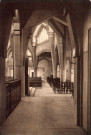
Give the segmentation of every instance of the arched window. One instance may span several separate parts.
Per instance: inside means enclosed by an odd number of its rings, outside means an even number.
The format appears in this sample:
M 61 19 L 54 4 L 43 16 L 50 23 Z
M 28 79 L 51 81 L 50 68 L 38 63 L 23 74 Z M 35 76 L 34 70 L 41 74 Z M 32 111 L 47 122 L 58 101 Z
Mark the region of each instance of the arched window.
M 39 44 L 48 40 L 48 34 L 46 28 L 43 27 L 39 34 L 38 33 L 37 40 L 37 44 Z

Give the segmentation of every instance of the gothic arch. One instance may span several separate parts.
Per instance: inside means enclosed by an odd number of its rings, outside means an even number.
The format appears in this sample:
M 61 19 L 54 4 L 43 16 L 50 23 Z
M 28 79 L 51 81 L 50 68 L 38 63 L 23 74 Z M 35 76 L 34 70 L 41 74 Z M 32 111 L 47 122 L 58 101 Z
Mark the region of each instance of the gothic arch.
M 42 53 L 45 52 L 50 52 L 51 54 L 51 50 L 47 49 L 44 49 L 37 53 L 37 57 L 38 56 Z

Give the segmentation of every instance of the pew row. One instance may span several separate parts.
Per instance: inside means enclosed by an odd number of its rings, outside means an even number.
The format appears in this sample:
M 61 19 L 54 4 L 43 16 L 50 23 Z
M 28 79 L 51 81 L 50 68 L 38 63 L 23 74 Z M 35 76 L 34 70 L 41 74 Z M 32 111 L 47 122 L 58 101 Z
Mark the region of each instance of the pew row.
M 47 77 L 47 81 L 49 84 L 53 89 L 54 93 L 61 93 L 59 94 L 63 93 L 67 93 L 65 94 L 70 93 L 74 96 L 74 86 L 73 82 L 68 81 L 64 82 L 60 82 L 60 78 L 54 78 L 50 76 L 51 77 Z
M 42 81 L 41 77 L 32 77 L 34 78 L 29 78 L 29 87 L 42 87 Z

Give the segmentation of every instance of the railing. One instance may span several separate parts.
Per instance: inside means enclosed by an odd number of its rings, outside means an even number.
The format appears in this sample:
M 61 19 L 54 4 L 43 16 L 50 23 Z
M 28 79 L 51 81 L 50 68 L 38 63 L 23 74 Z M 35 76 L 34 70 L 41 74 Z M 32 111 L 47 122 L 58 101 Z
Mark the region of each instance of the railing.
M 19 80 L 11 80 L 13 81 L 9 81 L 5 83 L 6 93 L 6 119 L 12 111 L 13 111 L 20 101 L 21 99 L 21 81 Z
M 53 89 L 55 94 L 56 92 L 60 94 L 65 93 L 63 94 L 67 93 L 65 94 L 70 93 L 71 93 L 74 98 L 74 86 L 73 82 L 68 81 L 64 82 L 60 82 L 60 78 L 47 77 L 47 81 Z

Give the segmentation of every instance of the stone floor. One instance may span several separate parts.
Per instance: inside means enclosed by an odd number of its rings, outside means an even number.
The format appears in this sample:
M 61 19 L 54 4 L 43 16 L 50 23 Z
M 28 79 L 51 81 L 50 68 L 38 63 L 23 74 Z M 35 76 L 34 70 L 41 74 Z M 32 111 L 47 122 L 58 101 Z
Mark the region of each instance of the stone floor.
M 34 97 L 26 97 L 22 98 L 22 100 L 13 112 L 8 118 L 3 125 L 1 135 L 85 135 L 85 134 L 82 129 L 81 129 L 75 125 L 74 121 L 74 117 L 73 113 L 74 109 L 73 100 L 72 96 L 70 94 L 68 95 L 65 94 L 63 95 L 54 94 L 52 90 L 48 84 L 47 83 L 43 83 L 43 87 L 41 88 L 37 88 Z

